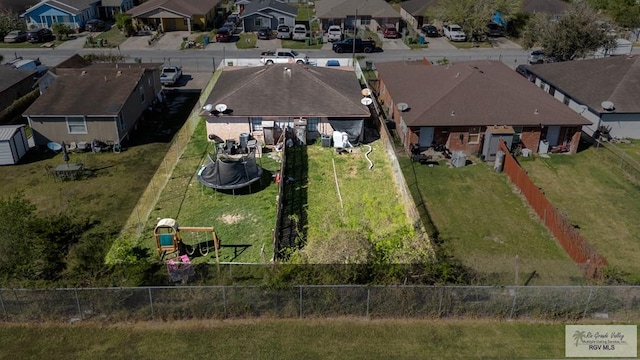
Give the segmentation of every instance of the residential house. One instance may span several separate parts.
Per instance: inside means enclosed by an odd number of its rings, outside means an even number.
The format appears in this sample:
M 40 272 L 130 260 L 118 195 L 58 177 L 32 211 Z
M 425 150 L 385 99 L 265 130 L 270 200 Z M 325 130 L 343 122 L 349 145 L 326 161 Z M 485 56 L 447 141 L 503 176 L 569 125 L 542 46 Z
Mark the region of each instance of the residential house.
M 426 13 L 428 9 L 433 8 L 437 5 L 437 0 L 408 0 L 410 1 L 400 2 L 400 15 L 403 20 L 411 27 L 415 29 L 420 29 L 424 25 L 428 24 L 429 21 L 425 22 Z
M 55 23 L 61 23 L 66 25 L 76 31 L 80 31 L 88 20 L 98 18 L 99 14 L 98 10 L 101 0 L 43 0 L 26 10 L 20 17 L 24 17 L 28 27 L 39 27 L 50 28 Z
M 133 8 L 134 4 L 133 0 L 101 0 L 99 8 L 99 17 L 105 19 L 115 19 L 116 14 L 120 12 L 124 13 L 125 12 Z
M 569 3 L 565 1 L 559 0 L 524 0 L 523 4 L 522 13 L 528 14 L 543 13 L 549 15 L 553 17 L 558 17 L 565 13 L 569 7 Z
M 417 145 L 420 149 L 443 145 L 452 151 L 461 151 L 469 155 L 480 155 L 483 149 L 483 140 L 497 128 L 512 128 L 513 145 L 528 149 L 533 153 L 560 145 L 566 145 L 570 152 L 576 152 L 580 138 L 580 128 L 587 122 L 572 110 L 554 100 L 500 61 L 472 61 L 443 66 L 434 66 L 425 61 L 409 61 L 377 63 L 379 83 L 377 91 L 380 102 L 396 125 L 396 129 L 406 151 L 410 151 Z
M 526 66 L 531 78 L 537 85 L 554 98 L 582 116 L 588 120 L 588 125 L 582 128 L 585 133 L 591 135 L 602 127 L 609 130 L 611 137 L 640 139 L 640 103 L 637 98 L 640 93 L 640 56 L 614 56 L 605 58 L 582 60 Z
M 243 27 L 245 32 L 256 31 L 265 27 L 275 30 L 280 25 L 287 25 L 291 27 L 295 26 L 295 21 L 298 9 L 296 7 L 289 5 L 277 0 L 254 0 L 244 6 L 240 18 L 243 22 Z
M 35 70 L 20 70 L 12 68 L 8 66 L 0 66 L 0 119 L 3 118 L 7 108 L 15 101 L 34 90 L 33 87 L 35 83 Z
M 122 143 L 127 141 L 131 132 L 145 111 L 159 100 L 163 100 L 160 79 L 160 64 L 95 64 L 81 68 L 60 68 L 55 70 L 57 78 L 23 114 L 32 130 L 36 146 L 41 146 L 51 142 L 90 142 L 96 139 L 106 142 Z
M 400 29 L 400 14 L 384 0 L 320 0 L 314 2 L 316 10 L 316 17 L 320 20 L 321 30 L 326 30 L 331 25 L 340 25 L 345 29 L 350 29 L 363 27 L 367 27 L 374 32 L 385 24 L 390 23 L 395 25 L 397 29 Z
M 207 135 L 210 140 L 220 142 L 230 139 L 238 139 L 243 132 L 266 144 L 276 144 L 284 129 L 303 125 L 305 134 L 302 141 L 312 141 L 323 135 L 331 135 L 334 130 L 347 132 L 353 142 L 362 139 L 362 131 L 365 120 L 371 119 L 370 109 L 361 103 L 362 97 L 360 84 L 353 71 L 339 68 L 317 67 L 294 64 L 275 64 L 275 65 L 252 67 L 225 67 L 211 93 L 201 114 L 206 118 Z M 227 109 L 222 112 L 213 109 Z
M 190 31 L 201 30 L 213 26 L 216 18 L 217 8 L 222 0 L 200 0 L 196 1 L 188 0 L 147 0 L 141 4 L 127 11 L 139 27 L 146 26 L 150 26 L 153 28 L 160 28 L 164 31 Z

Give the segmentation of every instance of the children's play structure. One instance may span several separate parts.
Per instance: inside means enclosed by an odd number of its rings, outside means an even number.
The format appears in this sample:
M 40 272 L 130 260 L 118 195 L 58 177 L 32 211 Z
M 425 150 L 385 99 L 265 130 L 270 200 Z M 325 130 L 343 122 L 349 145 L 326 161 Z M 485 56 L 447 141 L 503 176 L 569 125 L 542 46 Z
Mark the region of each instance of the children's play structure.
M 168 218 L 164 218 L 159 220 L 154 230 L 154 235 L 158 251 L 162 258 L 168 254 L 174 254 L 178 257 L 184 255 L 194 255 L 197 249 L 202 256 L 206 256 L 209 252 L 210 243 L 212 244 L 215 252 L 217 262 L 219 262 L 219 240 L 213 227 L 187 227 L 179 226 L 175 219 Z M 188 244 L 184 242 L 181 234 L 186 232 L 197 233 L 204 235 L 197 244 Z

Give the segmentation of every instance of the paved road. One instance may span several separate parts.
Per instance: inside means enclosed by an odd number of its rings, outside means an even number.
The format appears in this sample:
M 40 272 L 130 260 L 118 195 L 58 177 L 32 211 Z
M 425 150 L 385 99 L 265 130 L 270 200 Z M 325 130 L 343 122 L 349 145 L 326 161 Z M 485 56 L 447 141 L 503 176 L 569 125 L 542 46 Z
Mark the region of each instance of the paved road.
M 218 66 L 224 59 L 247 58 L 258 58 L 262 49 L 237 50 L 233 44 L 223 45 L 219 43 L 202 50 L 170 50 L 157 48 L 120 49 L 120 53 L 132 59 L 139 58 L 145 61 L 177 64 L 190 71 L 208 71 Z M 390 50 L 377 53 L 366 54 L 366 59 L 374 62 L 383 62 L 403 60 L 417 60 L 425 57 L 434 62 L 445 57 L 453 62 L 484 59 L 502 61 L 513 68 L 520 64 L 525 64 L 528 51 L 520 49 L 481 48 L 467 49 L 429 49 L 415 50 Z M 118 53 L 118 49 L 69 49 L 61 46 L 51 49 L 42 48 L 22 49 L 12 49 L 4 48 L 0 49 L 0 53 L 7 61 L 16 55 L 28 58 L 38 58 L 47 65 L 54 66 L 76 53 L 83 55 L 89 53 L 100 53 L 109 54 Z M 331 50 L 323 49 L 319 50 L 304 50 L 313 59 L 329 59 L 337 57 Z M 633 48 L 633 54 L 640 54 L 640 48 Z M 218 45 L 222 45 L 225 49 L 220 49 Z

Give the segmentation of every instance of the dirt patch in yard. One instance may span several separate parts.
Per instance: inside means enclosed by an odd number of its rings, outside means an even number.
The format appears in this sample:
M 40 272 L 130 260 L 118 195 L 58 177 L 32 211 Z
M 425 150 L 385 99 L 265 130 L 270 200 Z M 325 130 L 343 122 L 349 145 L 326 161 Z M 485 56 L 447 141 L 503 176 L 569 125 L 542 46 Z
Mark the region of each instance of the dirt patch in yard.
M 234 224 L 239 222 L 244 219 L 242 215 L 238 214 L 225 214 L 221 216 L 220 215 L 219 220 L 226 224 Z

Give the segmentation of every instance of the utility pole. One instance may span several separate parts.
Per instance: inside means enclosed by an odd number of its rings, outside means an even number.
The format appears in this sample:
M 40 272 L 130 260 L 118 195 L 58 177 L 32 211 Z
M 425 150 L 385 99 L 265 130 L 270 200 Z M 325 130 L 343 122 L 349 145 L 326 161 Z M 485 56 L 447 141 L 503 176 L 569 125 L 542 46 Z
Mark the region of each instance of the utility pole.
M 355 53 L 356 45 L 357 25 L 358 9 L 356 6 L 355 13 L 354 24 L 353 29 L 354 27 L 354 33 L 352 39 L 352 57 L 354 64 L 353 64 L 355 68 Z

